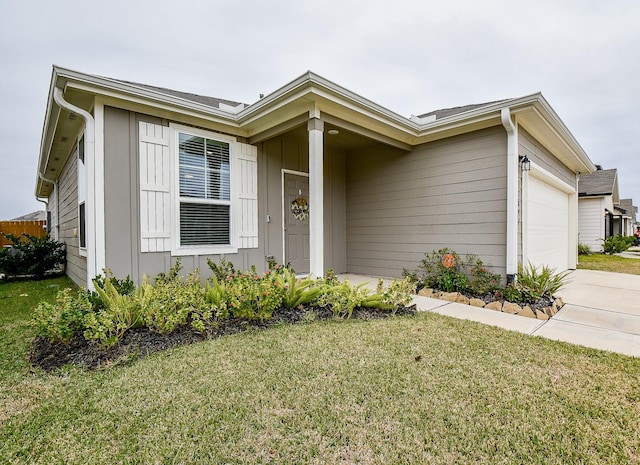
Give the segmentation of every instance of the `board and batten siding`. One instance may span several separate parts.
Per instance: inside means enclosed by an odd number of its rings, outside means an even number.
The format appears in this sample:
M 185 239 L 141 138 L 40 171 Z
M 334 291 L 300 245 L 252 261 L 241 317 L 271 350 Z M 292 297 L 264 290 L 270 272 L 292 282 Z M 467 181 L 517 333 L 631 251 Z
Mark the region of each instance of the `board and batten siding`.
M 170 251 L 171 229 L 170 225 L 171 199 L 171 160 L 169 147 L 170 143 L 170 128 L 165 126 L 141 121 L 139 125 L 139 140 L 141 227 L 141 252 Z
M 78 179 L 77 162 L 78 160 L 77 149 L 73 151 L 61 173 L 58 179 L 58 189 L 57 196 L 59 204 L 58 209 L 59 217 L 57 221 L 59 235 L 58 240 L 66 244 L 66 273 L 78 286 L 87 286 L 87 265 L 86 258 L 79 255 L 79 232 L 78 209 Z
M 602 241 L 605 235 L 605 211 L 604 202 L 602 197 L 586 197 L 579 199 L 578 203 L 579 207 L 578 219 L 579 243 L 588 245 L 593 252 L 603 252 Z
M 401 277 L 403 268 L 414 270 L 426 252 L 448 247 L 461 254 L 475 253 L 497 273 L 504 275 L 506 264 L 506 133 L 501 126 L 483 130 L 423 145 L 408 153 L 385 148 L 374 151 L 366 151 L 347 157 L 347 268 L 349 272 L 380 276 Z
M 182 273 L 186 274 L 197 268 L 205 278 L 212 274 L 207 264 L 207 258 L 217 262 L 223 258 L 241 269 L 248 269 L 253 263 L 263 270 L 266 266 L 263 247 L 259 240 L 252 242 L 257 248 L 240 249 L 234 254 L 172 256 L 164 233 L 166 213 L 164 206 L 167 198 L 164 173 L 173 173 L 173 167 L 166 167 L 163 131 L 169 131 L 169 121 L 146 114 L 105 106 L 104 115 L 105 167 L 105 223 L 106 265 L 119 277 L 130 275 L 135 282 L 140 283 L 144 274 L 153 276 L 161 272 L 167 272 L 179 257 L 183 268 Z M 144 201 L 148 206 L 151 194 L 156 208 L 154 222 L 145 222 L 139 205 Z M 240 195 L 255 201 L 256 193 L 245 189 Z M 143 164 L 143 158 L 152 156 L 154 164 Z M 243 153 L 240 158 L 250 156 L 256 159 L 255 149 L 251 154 Z M 260 220 L 251 226 L 259 230 L 263 227 Z M 254 176 L 258 181 L 258 193 L 262 189 L 258 175 L 254 172 Z M 141 176 L 141 167 L 147 169 Z M 247 245 L 247 241 L 243 239 L 243 245 Z

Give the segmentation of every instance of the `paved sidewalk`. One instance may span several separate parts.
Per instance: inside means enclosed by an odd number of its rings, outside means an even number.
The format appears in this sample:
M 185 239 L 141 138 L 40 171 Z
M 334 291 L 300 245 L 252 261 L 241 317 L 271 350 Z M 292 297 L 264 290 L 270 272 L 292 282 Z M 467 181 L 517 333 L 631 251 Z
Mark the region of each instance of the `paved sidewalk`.
M 413 300 L 419 311 L 429 311 L 453 317 L 474 321 L 528 334 L 633 356 L 640 357 L 640 276 L 588 270 L 575 270 L 569 275 L 570 283 L 557 294 L 563 298 L 565 305 L 554 317 L 547 321 L 540 320 L 418 296 Z M 378 278 L 349 274 L 344 274 L 339 279 L 347 279 L 355 284 L 368 281 L 370 288 L 375 289 Z M 391 280 L 384 279 L 387 286 Z

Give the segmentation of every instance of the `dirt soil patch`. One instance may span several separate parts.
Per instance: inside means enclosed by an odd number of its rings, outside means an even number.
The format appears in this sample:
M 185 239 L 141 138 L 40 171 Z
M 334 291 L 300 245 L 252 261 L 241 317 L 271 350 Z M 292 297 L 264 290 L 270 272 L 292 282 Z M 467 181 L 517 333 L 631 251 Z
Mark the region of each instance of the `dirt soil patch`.
M 197 331 L 189 326 L 179 328 L 170 334 L 163 335 L 146 328 L 130 329 L 113 348 L 106 350 L 95 341 L 88 341 L 79 333 L 75 335 L 68 345 L 50 342 L 47 338 L 38 337 L 34 339 L 29 358 L 32 365 L 50 371 L 71 364 L 93 369 L 125 363 L 147 355 L 174 347 L 184 345 L 250 330 L 261 330 L 277 324 L 287 323 L 293 324 L 309 321 L 332 319 L 334 315 L 328 308 L 304 307 L 292 309 L 281 309 L 274 312 L 272 319 L 264 321 L 252 321 L 236 319 L 224 320 L 202 332 Z M 365 308 L 355 308 L 351 318 L 364 320 L 384 318 L 394 315 L 413 315 L 416 311 L 415 305 L 408 307 L 400 307 L 394 312 Z

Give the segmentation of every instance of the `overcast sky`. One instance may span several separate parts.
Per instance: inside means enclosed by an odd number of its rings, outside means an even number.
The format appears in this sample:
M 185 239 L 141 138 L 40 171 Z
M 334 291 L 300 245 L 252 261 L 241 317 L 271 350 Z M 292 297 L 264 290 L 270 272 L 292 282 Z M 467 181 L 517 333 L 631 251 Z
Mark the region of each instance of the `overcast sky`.
M 640 2 L 636 0 L 539 0 L 524 2 L 493 0 L 446 1 L 408 0 L 379 1 L 371 0 L 169 1 L 161 0 L 0 0 L 0 221 L 44 208 L 34 197 L 37 159 L 53 63 L 78 71 L 250 103 L 310 70 L 406 117 L 436 109 L 527 95 L 541 91 L 591 158 L 605 168 L 618 168 L 620 193 L 640 204 L 640 115 Z

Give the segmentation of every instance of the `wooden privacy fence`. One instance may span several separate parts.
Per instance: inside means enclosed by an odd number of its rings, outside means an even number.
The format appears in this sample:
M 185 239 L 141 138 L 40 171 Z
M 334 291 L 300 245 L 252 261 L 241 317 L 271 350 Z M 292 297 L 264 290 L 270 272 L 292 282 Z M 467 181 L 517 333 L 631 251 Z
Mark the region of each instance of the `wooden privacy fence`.
M 47 235 L 46 222 L 45 220 L 33 220 L 31 221 L 0 221 L 0 233 L 5 233 L 19 236 L 24 233 L 38 237 L 42 237 Z M 12 243 L 1 234 L 0 235 L 0 247 L 11 244 Z

